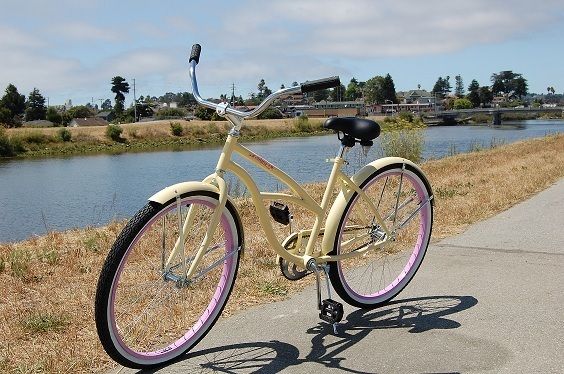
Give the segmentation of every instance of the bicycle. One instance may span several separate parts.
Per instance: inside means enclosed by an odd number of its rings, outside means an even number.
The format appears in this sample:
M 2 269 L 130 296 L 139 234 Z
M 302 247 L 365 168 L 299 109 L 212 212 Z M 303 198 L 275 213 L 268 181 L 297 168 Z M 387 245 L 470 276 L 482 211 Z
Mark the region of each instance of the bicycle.
M 329 161 L 333 164 L 321 203 L 317 203 L 297 182 L 270 162 L 238 143 L 244 119 L 258 116 L 277 99 L 293 94 L 310 92 L 341 85 L 338 77 L 309 81 L 295 87 L 283 88 L 271 94 L 252 111 L 242 112 L 223 102 L 218 104 L 203 100 L 198 91 L 196 67 L 199 62 L 201 47 L 196 43 L 191 50 L 189 72 L 194 97 L 199 104 L 213 109 L 232 124 L 215 171 L 201 182 L 182 182 L 168 187 L 150 197 L 147 205 L 134 215 L 118 236 L 107 257 L 98 281 L 95 303 L 95 319 L 99 338 L 108 355 L 122 365 L 137 368 L 154 367 L 176 359 L 196 345 L 217 321 L 231 293 L 244 249 L 244 232 L 234 200 L 228 195 L 225 174 L 231 172 L 246 186 L 268 243 L 274 250 L 283 275 L 292 281 L 312 273 L 316 275 L 318 309 L 320 318 L 336 327 L 343 316 L 342 304 L 331 299 L 330 283 L 343 301 L 360 308 L 371 309 L 383 305 L 399 293 L 414 276 L 424 257 L 432 230 L 433 196 L 429 182 L 420 168 L 409 160 L 396 157 L 382 158 L 369 163 L 351 177 L 342 172 L 348 152 L 359 142 L 365 154 L 381 132 L 375 121 L 358 118 L 328 118 L 323 127 L 335 131 L 341 143 L 337 156 Z M 260 192 L 250 174 L 231 158 L 237 154 L 286 185 L 290 192 Z M 312 228 L 296 230 L 280 242 L 275 234 L 272 220 L 283 225 L 291 224 L 293 217 L 286 203 L 298 206 L 310 212 L 315 220 Z M 328 299 L 321 299 L 320 273 L 326 277 Z

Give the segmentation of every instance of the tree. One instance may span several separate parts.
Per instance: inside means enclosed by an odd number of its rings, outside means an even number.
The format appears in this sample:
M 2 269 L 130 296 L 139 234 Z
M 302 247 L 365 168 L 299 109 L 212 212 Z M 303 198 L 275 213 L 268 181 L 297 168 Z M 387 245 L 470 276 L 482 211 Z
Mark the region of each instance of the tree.
M 102 102 L 101 107 L 102 110 L 107 111 L 112 109 L 111 100 L 109 99 L 107 99 Z
M 341 83 L 339 86 L 332 89 L 329 96 L 331 101 L 335 102 L 339 102 L 344 100 L 344 94 L 346 90 L 345 86 Z
M 0 108 L 6 109 L 2 115 L 3 119 L 2 122 L 10 126 L 15 126 L 20 120 L 16 119 L 20 116 L 24 114 L 25 108 L 25 96 L 19 93 L 17 89 L 14 85 L 10 84 L 5 88 L 5 94 L 0 100 Z
M 130 87 L 123 77 L 119 76 L 113 77 L 111 82 L 112 84 L 111 92 L 115 93 L 115 104 L 114 108 L 116 115 L 120 116 L 123 112 L 125 99 L 124 93 L 129 93 Z
M 358 81 L 353 77 L 347 86 L 344 96 L 345 100 L 350 101 L 354 101 L 362 96 L 362 93 L 360 85 Z
M 259 92 L 258 93 L 257 98 L 260 100 L 262 100 L 271 94 L 272 94 L 272 90 L 268 88 L 268 87 L 266 84 L 264 79 L 261 79 L 257 86 Z
M 70 118 L 89 118 L 94 117 L 94 112 L 90 107 L 86 106 L 75 106 L 67 110 L 67 113 Z
M 454 101 L 453 109 L 471 109 L 473 105 L 471 101 L 465 98 L 459 98 Z
M 461 76 L 460 75 L 456 75 L 458 76 L 455 76 L 455 94 L 458 98 L 462 98 L 464 95 L 464 91 L 463 80 Z
M 45 105 L 45 98 L 42 96 L 37 88 L 34 88 L 32 92 L 29 95 L 27 102 L 27 107 L 25 111 L 25 115 L 26 121 L 40 120 L 44 120 L 46 117 L 46 113 L 47 109 Z
M 513 83 L 514 95 L 521 99 L 522 97 L 527 95 L 528 87 L 528 85 L 526 79 L 521 76 L 520 76 L 516 78 L 515 79 Z
M 47 107 L 46 118 L 47 120 L 52 122 L 57 125 L 61 125 L 63 121 L 63 118 L 61 114 L 53 107 L 49 107 L 48 109 Z
M 328 89 L 324 89 L 322 90 L 318 90 L 313 93 L 313 97 L 316 102 L 321 102 L 319 101 L 327 100 L 329 96 L 329 91 Z
M 520 98 L 527 94 L 527 82 L 525 78 L 523 78 L 521 74 L 510 71 L 500 71 L 502 72 L 492 74 L 491 78 L 492 84 L 492 91 L 494 95 L 504 95 L 508 99 L 514 98 L 516 95 Z
M 469 92 L 466 96 L 467 99 L 472 103 L 472 107 L 479 107 L 480 105 L 480 98 L 479 93 L 480 87 L 478 82 L 474 79 L 468 87 Z
M 437 80 L 433 88 L 432 93 L 438 94 L 443 97 L 445 97 L 448 92 L 451 92 L 451 85 L 449 81 L 450 77 L 448 75 L 446 78 L 440 77 Z
M 398 101 L 396 95 L 395 85 L 392 78 L 389 73 L 384 78 L 383 85 L 383 89 L 384 99 L 392 101 L 393 103 L 397 103 Z M 420 85 L 417 86 L 420 88 Z
M 384 91 L 384 77 L 380 76 L 375 76 L 375 77 L 368 79 L 364 87 L 364 96 L 367 104 L 379 104 L 384 103 L 385 98 Z
M 481 104 L 485 106 L 489 104 L 493 101 L 494 95 L 493 93 L 488 86 L 484 86 L 479 88 L 479 96 Z

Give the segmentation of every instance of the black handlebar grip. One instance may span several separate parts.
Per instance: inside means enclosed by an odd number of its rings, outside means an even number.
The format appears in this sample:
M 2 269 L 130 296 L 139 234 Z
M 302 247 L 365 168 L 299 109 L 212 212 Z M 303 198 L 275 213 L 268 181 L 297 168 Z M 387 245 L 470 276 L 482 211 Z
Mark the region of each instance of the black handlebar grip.
M 190 55 L 189 62 L 192 62 L 190 61 L 195 60 L 197 65 L 199 62 L 199 61 L 201 50 L 201 46 L 198 44 L 194 44 L 192 47 L 191 53 Z
M 340 84 L 340 80 L 338 76 L 327 78 L 311 81 L 306 82 L 301 84 L 301 92 L 306 93 L 325 89 L 334 87 L 338 87 Z

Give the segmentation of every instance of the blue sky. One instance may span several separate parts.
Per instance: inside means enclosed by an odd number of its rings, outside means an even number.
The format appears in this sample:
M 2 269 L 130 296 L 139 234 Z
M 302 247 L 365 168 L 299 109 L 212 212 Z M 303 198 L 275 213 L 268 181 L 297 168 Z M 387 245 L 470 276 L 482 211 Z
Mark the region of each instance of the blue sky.
M 235 85 L 236 94 L 245 97 L 256 90 L 257 82 L 263 77 L 272 90 L 282 85 L 339 74 L 345 86 L 353 76 L 360 80 L 390 73 L 398 91 L 421 87 L 430 91 L 439 76 L 450 76 L 454 86 L 454 75 L 461 74 L 466 88 L 474 78 L 482 85 L 489 85 L 491 73 L 508 70 L 520 73 L 529 81 L 529 91 L 543 93 L 547 86 L 554 86 L 557 93 L 564 93 L 564 0 L 514 1 L 483 0 L 447 1 L 295 0 L 275 1 L 164 1 L 160 2 L 132 1 L 1 1 L 0 26 L 0 91 L 12 82 L 26 95 L 36 86 L 53 104 L 62 104 L 69 98 L 75 105 L 112 97 L 109 82 L 114 75 L 121 75 L 131 83 L 136 78 L 137 94 L 159 96 L 167 92 L 190 91 L 187 73 L 187 58 L 191 44 L 197 42 L 202 45 L 202 55 L 198 69 L 200 92 L 207 97 L 216 97 L 231 90 L 231 84 Z

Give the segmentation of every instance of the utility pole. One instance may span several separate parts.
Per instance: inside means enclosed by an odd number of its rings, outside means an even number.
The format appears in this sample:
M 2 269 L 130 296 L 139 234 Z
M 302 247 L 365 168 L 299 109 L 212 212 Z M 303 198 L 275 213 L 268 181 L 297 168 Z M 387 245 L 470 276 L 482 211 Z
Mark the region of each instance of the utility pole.
M 135 78 L 133 78 L 133 85 L 134 103 L 134 123 L 137 122 L 137 115 L 136 98 L 136 89 Z
M 231 102 L 231 106 L 235 107 L 235 97 L 234 92 L 235 86 L 233 82 L 232 85 L 232 89 Z

